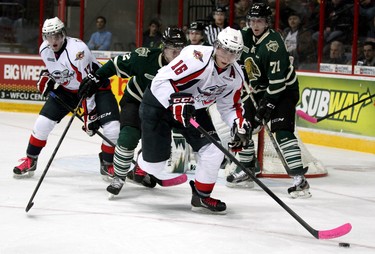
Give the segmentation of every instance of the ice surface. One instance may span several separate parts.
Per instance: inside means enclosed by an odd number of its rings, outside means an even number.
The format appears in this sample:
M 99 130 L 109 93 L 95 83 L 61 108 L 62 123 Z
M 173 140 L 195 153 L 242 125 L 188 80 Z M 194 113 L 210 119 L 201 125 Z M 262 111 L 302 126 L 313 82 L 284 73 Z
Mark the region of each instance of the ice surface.
M 261 179 L 275 194 L 309 224 L 317 230 L 331 229 L 348 222 L 354 227 L 348 235 L 332 240 L 317 240 L 259 187 L 251 190 L 225 188 L 223 179 L 219 179 L 212 196 L 226 202 L 228 207 L 227 215 L 206 215 L 193 213 L 190 209 L 191 190 L 187 183 L 179 186 L 149 189 L 127 182 L 116 200 L 108 200 L 106 189 L 108 184 L 102 180 L 99 171 L 98 154 L 100 150 L 100 138 L 96 136 L 90 138 L 81 129 L 81 121 L 75 119 L 34 199 L 34 205 L 27 214 L 25 208 L 69 119 L 65 118 L 51 134 L 46 147 L 39 158 L 37 171 L 32 179 L 14 179 L 12 171 L 18 160 L 24 156 L 31 130 L 37 115 L 33 114 L 0 112 L 1 167 L 0 174 L 0 254 L 27 253 L 124 253 L 129 254 L 138 253 L 166 254 L 171 253 L 205 254 L 238 253 L 286 253 L 290 254 L 325 253 L 375 253 L 375 155 L 311 145 L 307 145 L 311 153 L 325 164 L 329 172 L 327 177 L 310 179 L 312 199 L 294 200 L 289 198 L 286 192 L 291 183 L 291 179 Z M 347 242 L 351 244 L 351 248 L 339 248 L 338 242 Z

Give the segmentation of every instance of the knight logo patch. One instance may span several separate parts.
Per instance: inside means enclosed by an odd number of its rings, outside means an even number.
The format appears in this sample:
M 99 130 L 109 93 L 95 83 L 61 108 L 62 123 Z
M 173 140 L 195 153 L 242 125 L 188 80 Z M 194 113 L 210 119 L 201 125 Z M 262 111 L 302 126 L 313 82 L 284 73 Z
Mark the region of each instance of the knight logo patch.
M 194 58 L 195 58 L 201 61 L 202 63 L 203 61 L 203 55 L 200 51 L 194 50 L 193 54 Z
M 270 51 L 277 52 L 277 51 L 279 47 L 278 43 L 276 42 L 278 41 L 274 41 L 270 40 L 266 45 L 266 46 L 269 52 Z
M 75 61 L 80 60 L 84 58 L 84 51 L 80 51 L 82 52 L 78 52 L 76 55 L 76 57 Z

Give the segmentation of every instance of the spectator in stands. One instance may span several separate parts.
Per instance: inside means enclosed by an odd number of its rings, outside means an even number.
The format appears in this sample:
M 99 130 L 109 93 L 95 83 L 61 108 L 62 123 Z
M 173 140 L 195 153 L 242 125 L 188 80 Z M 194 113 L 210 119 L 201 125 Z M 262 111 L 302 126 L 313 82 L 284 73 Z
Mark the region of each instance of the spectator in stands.
M 353 15 L 352 11 L 353 5 L 351 4 L 346 4 L 345 0 L 330 0 L 332 1 L 327 3 L 326 11 L 324 35 L 324 39 L 327 44 L 335 40 L 341 40 L 344 44 L 349 44 L 352 36 L 353 24 Z M 313 39 L 318 42 L 319 35 L 319 31 L 313 34 Z
M 152 19 L 149 23 L 148 31 L 147 29 L 143 34 L 143 40 L 142 47 L 155 48 L 159 48 L 161 45 L 162 34 L 160 31 L 161 24 L 160 23 L 158 19 Z
M 234 22 L 235 22 L 241 26 L 240 22 L 242 21 L 240 20 L 244 20 L 246 26 L 246 17 L 252 5 L 253 0 L 240 0 L 236 3 L 235 4 L 235 18 Z
M 365 41 L 363 45 L 363 49 L 364 59 L 361 60 L 363 61 L 358 61 L 357 65 L 368 66 L 375 66 L 375 42 L 371 41 Z
M 214 41 L 216 40 L 217 36 L 219 33 L 221 31 L 226 27 L 228 26 L 228 23 L 226 19 L 225 9 L 221 7 L 217 7 L 213 13 L 213 17 L 214 21 L 213 24 L 210 25 L 206 27 L 205 32 L 209 45 L 213 45 Z
M 98 16 L 96 19 L 96 23 L 97 31 L 92 34 L 88 43 L 89 44 L 87 44 L 90 50 L 109 50 L 111 45 L 112 37 L 112 33 L 106 30 L 105 25 L 106 27 L 106 18 L 102 16 Z
M 368 21 L 370 21 L 374 18 L 375 14 L 375 0 L 360 0 L 360 15 L 366 17 Z
M 316 57 L 315 46 L 312 40 L 312 31 L 303 28 L 301 21 L 301 15 L 296 12 L 290 12 L 288 19 L 288 27 L 284 29 L 283 34 L 287 48 L 287 50 L 294 59 L 293 64 L 297 70 L 299 69 L 299 65 L 303 63 L 311 63 L 315 61 Z
M 342 42 L 338 41 L 332 41 L 330 45 L 330 50 L 329 57 L 325 62 L 325 63 L 338 64 L 347 64 L 349 61 L 350 60 L 346 57 L 345 52 L 344 44 Z
M 205 36 L 204 29 L 205 31 L 205 26 L 204 22 L 200 21 L 196 21 L 191 23 L 188 29 L 188 45 L 205 45 L 209 46 L 208 42 L 205 40 Z

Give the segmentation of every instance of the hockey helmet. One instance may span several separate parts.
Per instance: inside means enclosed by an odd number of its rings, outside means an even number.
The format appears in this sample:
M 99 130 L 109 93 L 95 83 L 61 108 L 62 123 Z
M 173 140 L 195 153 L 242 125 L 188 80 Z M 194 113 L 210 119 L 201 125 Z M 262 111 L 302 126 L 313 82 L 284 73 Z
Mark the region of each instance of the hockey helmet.
M 268 23 L 270 23 L 272 14 L 272 10 L 271 9 L 267 4 L 263 3 L 254 3 L 247 15 L 247 20 L 251 19 L 252 18 L 264 18 L 266 19 Z
M 44 39 L 46 39 L 46 36 L 54 35 L 55 34 L 62 33 L 63 36 L 66 36 L 66 33 L 64 24 L 59 18 L 55 17 L 54 18 L 48 19 L 46 19 L 43 25 L 42 30 L 42 34 Z
M 188 30 L 191 31 L 198 31 L 203 32 L 205 30 L 205 26 L 204 22 L 200 21 L 195 21 L 197 22 L 192 22 L 190 25 Z
M 241 32 L 238 30 L 228 27 L 227 27 L 219 33 L 217 39 L 214 44 L 215 49 L 220 48 L 224 49 L 227 51 L 235 55 L 235 59 L 237 60 L 239 59 L 241 55 L 243 50 L 244 44 Z
M 187 45 L 187 41 L 185 33 L 180 29 L 178 28 L 172 27 L 168 27 L 164 32 L 162 38 L 162 42 L 164 47 L 169 47 L 182 48 L 186 46 Z

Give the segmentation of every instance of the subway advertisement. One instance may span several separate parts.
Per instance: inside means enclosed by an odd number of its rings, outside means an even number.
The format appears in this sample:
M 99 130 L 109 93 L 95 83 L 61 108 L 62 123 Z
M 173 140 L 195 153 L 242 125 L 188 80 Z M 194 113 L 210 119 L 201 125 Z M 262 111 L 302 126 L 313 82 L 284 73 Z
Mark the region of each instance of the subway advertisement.
M 373 78 L 355 77 L 347 76 L 299 73 L 300 93 L 300 101 L 297 107 L 297 112 L 300 111 L 311 118 L 304 118 L 302 113 L 297 119 L 297 125 L 301 127 L 313 128 L 349 134 L 361 135 L 371 137 L 375 137 L 375 107 L 374 103 L 375 99 L 375 84 Z M 348 108 L 345 110 L 341 109 Z

